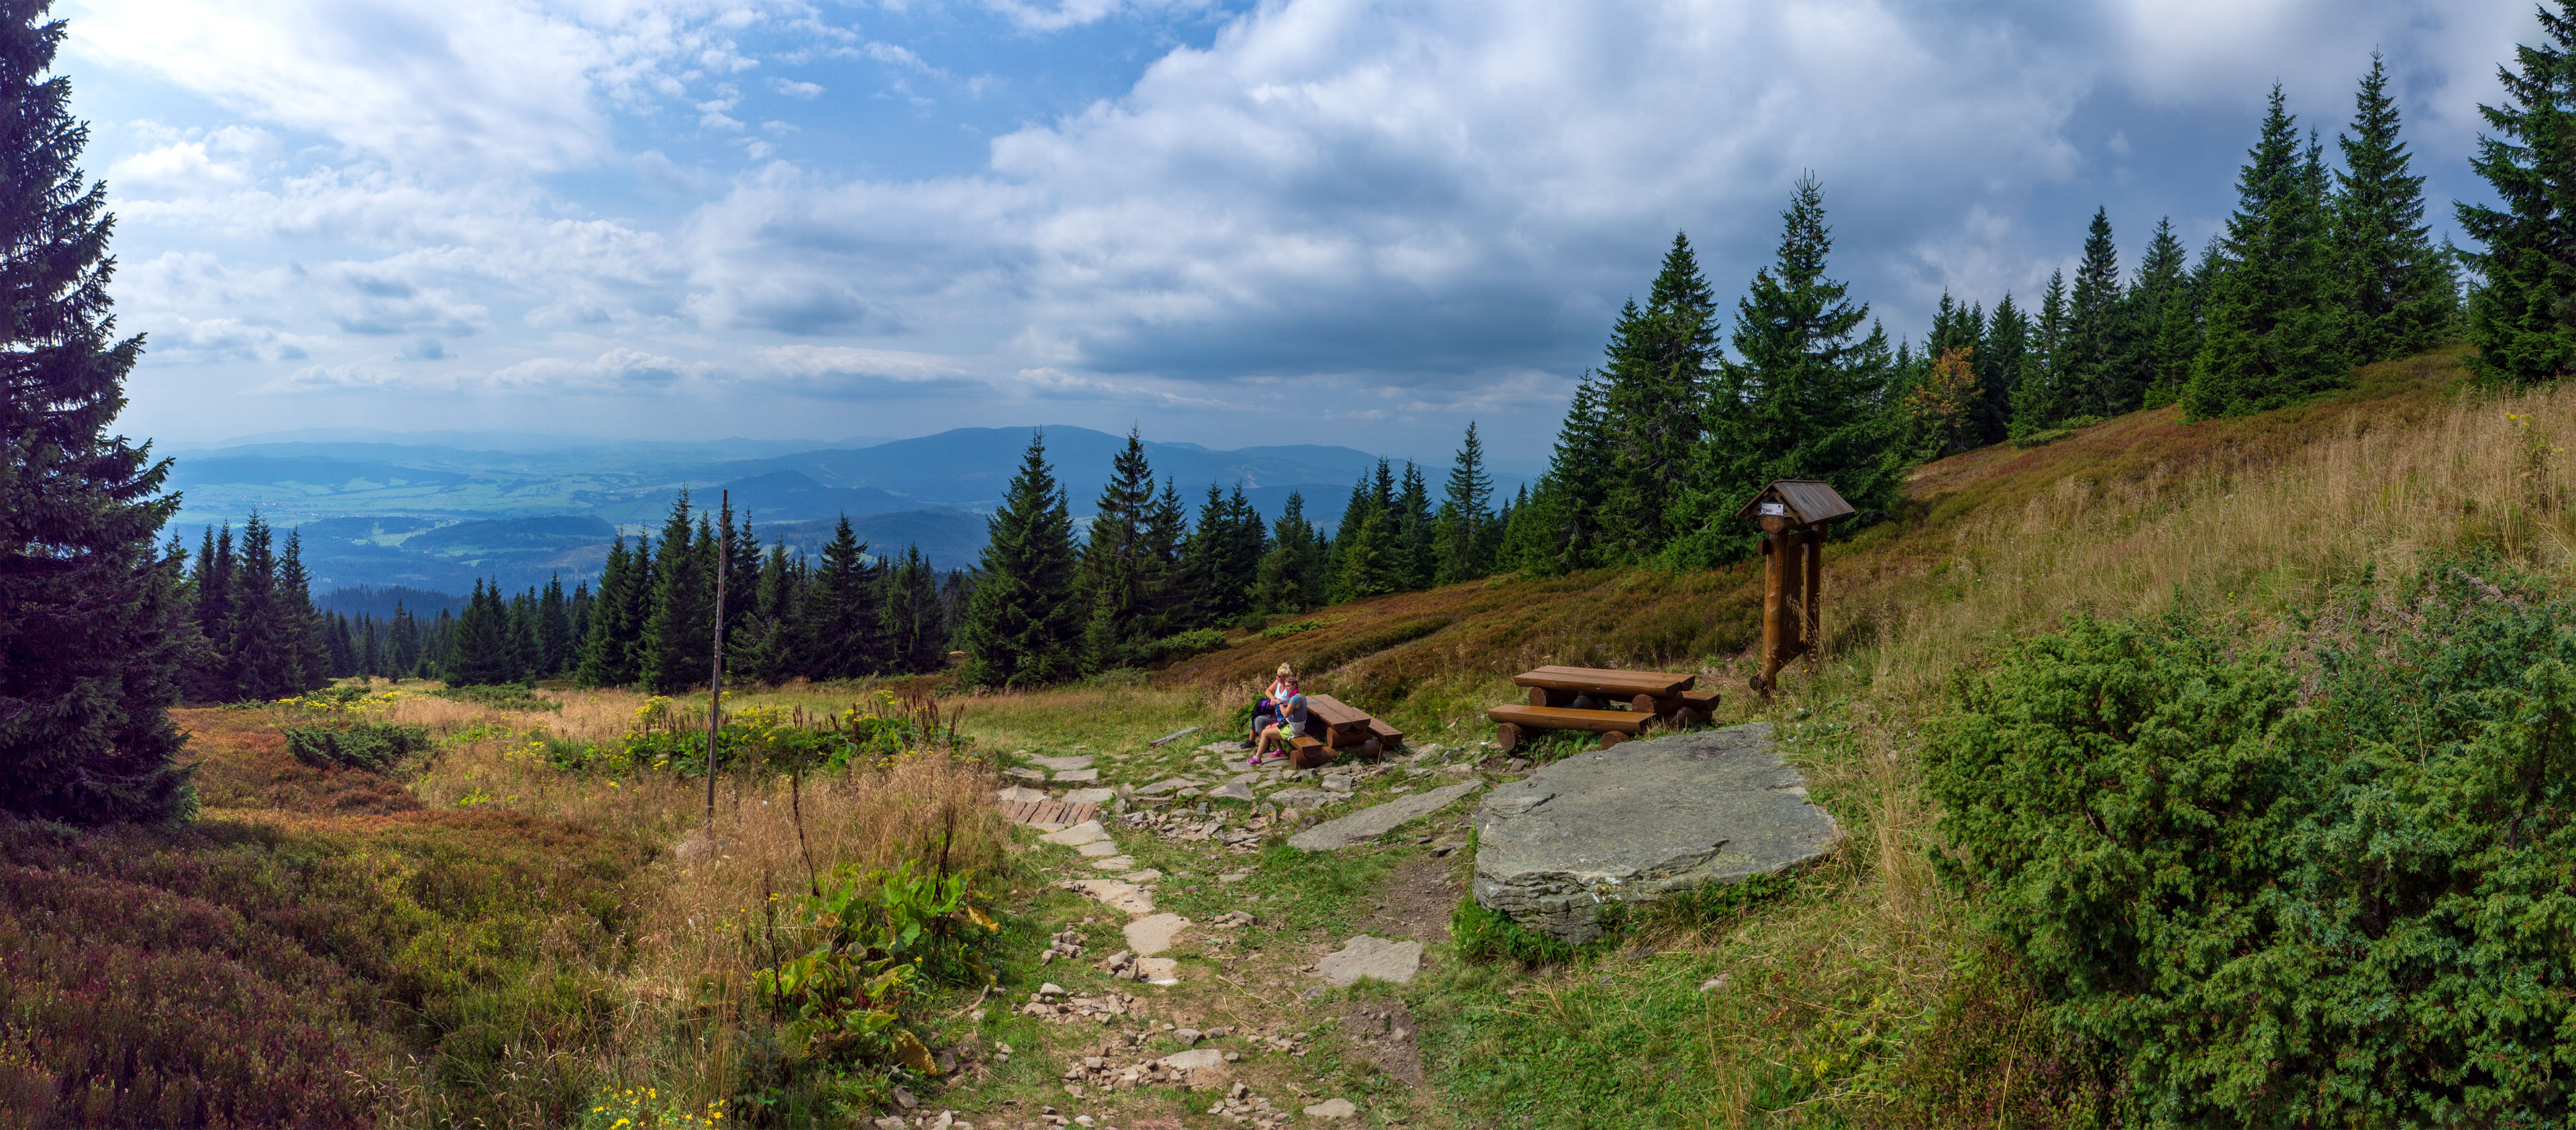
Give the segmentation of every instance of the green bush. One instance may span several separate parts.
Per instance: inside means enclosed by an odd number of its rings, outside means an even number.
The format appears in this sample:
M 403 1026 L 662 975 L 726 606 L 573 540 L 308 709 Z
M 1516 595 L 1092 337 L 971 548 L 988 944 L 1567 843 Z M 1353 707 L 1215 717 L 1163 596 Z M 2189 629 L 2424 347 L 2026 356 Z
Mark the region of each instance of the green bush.
M 1267 640 L 1276 640 L 1320 629 L 1323 625 L 1316 620 L 1308 619 L 1273 626 L 1259 632 L 1260 638 Z
M 1226 644 L 1225 632 L 1215 628 L 1201 628 L 1168 636 L 1143 646 L 1138 657 L 1140 662 L 1155 666 L 1170 664 L 1223 648 Z
M 2059 1033 L 2111 1055 L 2136 1120 L 2160 1124 L 2565 1124 L 2576 1111 L 2566 1081 L 2576 1064 L 2576 778 L 2576 606 L 2486 562 L 2437 562 L 2401 587 L 2360 582 L 2288 640 L 2230 653 L 2205 626 L 2085 621 L 2011 649 L 1961 687 L 1962 710 L 1936 728 L 1926 767 L 1957 857 L 1946 873 L 1983 894 L 1986 920 L 2018 962 Z
M 405 760 L 430 748 L 432 742 L 425 728 L 390 723 L 362 721 L 337 726 L 327 725 L 290 726 L 282 729 L 288 751 L 304 763 L 318 767 L 358 768 L 375 772 L 389 772 Z

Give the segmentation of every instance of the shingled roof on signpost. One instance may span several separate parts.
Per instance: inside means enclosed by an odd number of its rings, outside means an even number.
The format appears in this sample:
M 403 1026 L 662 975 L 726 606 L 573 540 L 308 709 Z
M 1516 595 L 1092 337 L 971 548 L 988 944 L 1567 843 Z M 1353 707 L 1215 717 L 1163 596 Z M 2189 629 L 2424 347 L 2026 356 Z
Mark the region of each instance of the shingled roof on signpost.
M 1790 525 L 1805 525 L 1827 521 L 1852 514 L 1857 511 L 1826 482 L 1815 480 L 1784 479 L 1772 482 L 1739 510 L 1736 517 L 1787 517 Z M 1761 508 L 1766 502 L 1784 507 L 1782 512 L 1765 511 Z

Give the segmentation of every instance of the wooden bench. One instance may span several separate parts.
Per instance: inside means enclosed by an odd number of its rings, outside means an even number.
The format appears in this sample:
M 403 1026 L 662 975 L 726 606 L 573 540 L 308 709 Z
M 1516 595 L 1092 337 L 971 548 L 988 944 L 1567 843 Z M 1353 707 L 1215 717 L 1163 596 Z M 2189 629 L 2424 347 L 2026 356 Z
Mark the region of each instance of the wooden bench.
M 1633 736 L 1647 724 L 1658 721 L 1654 714 L 1614 710 L 1539 707 L 1510 704 L 1488 709 L 1488 718 L 1499 723 L 1496 745 L 1507 753 L 1518 747 L 1527 732 L 1542 730 L 1577 730 L 1599 733 L 1603 748 L 1609 748 Z
M 1373 756 L 1401 745 L 1403 734 L 1388 724 L 1325 694 L 1307 694 L 1307 722 L 1303 732 L 1292 741 L 1289 753 L 1291 765 L 1296 768 L 1315 768 L 1327 763 L 1342 749 L 1352 749 Z

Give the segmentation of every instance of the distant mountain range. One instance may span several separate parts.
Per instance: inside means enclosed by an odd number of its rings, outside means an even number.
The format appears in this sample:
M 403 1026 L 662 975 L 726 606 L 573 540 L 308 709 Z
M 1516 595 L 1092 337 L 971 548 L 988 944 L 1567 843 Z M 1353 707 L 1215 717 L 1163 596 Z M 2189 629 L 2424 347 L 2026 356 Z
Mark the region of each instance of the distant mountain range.
M 453 595 L 482 577 L 519 590 L 559 574 L 569 583 L 595 576 L 612 538 L 657 528 L 684 487 L 698 506 L 712 506 L 723 491 L 763 539 L 815 551 L 844 515 L 875 552 L 894 553 L 915 544 L 940 568 L 971 566 L 984 546 L 987 517 L 1005 493 L 1030 438 L 1031 428 L 963 428 L 924 437 L 885 441 L 861 438 L 810 447 L 773 441 L 637 442 L 569 439 L 548 447 L 540 436 L 500 433 L 390 433 L 355 430 L 253 437 L 220 446 L 176 449 L 170 485 L 186 495 L 175 529 L 194 546 L 201 528 L 228 521 L 238 527 L 255 508 L 274 525 L 299 530 L 316 589 L 405 587 Z M 1304 493 L 1308 517 L 1332 527 L 1355 480 L 1373 471 L 1379 457 L 1343 446 L 1295 445 L 1215 451 L 1193 443 L 1145 443 L 1156 477 L 1171 480 L 1194 511 L 1210 484 L 1229 489 L 1238 483 L 1265 517 L 1276 518 L 1291 491 Z M 1047 454 L 1078 520 L 1089 519 L 1125 437 L 1076 427 L 1046 427 Z M 1497 493 L 1511 492 L 1524 478 L 1497 473 Z M 1436 493 L 1446 466 L 1422 468 Z

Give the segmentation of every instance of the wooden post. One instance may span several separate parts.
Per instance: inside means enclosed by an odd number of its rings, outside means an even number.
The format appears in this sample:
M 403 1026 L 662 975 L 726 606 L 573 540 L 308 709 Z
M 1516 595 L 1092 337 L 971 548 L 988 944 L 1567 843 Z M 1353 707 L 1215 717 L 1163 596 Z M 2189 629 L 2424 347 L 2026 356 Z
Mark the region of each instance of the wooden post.
M 1783 532 L 1775 529 L 1765 534 L 1761 549 L 1766 558 L 1765 589 L 1762 616 L 1762 667 L 1754 682 L 1754 689 L 1767 696 L 1771 691 L 1780 665 L 1781 643 L 1780 634 L 1784 595 L 1784 578 L 1788 551 L 1783 542 Z M 1775 520 L 1766 519 L 1764 525 L 1771 526 L 1777 524 Z
M 1800 653 L 1804 644 L 1801 634 L 1804 603 L 1805 555 L 1809 549 L 1804 528 L 1793 528 L 1783 532 L 1784 559 L 1781 566 L 1783 594 L 1779 635 L 1781 647 L 1776 663 L 1782 667 L 1789 665 Z
M 720 492 L 720 524 L 717 548 L 715 605 L 710 713 L 706 752 L 706 785 L 705 834 L 712 854 L 714 842 L 713 821 L 715 810 L 718 738 L 720 725 L 724 642 L 726 579 L 730 547 L 730 523 L 729 490 Z
M 1821 634 L 1821 560 L 1826 534 L 1824 523 L 1816 523 L 1808 528 L 1806 537 L 1805 578 L 1803 589 L 1804 619 L 1804 643 L 1812 670 L 1820 668 L 1822 643 Z

